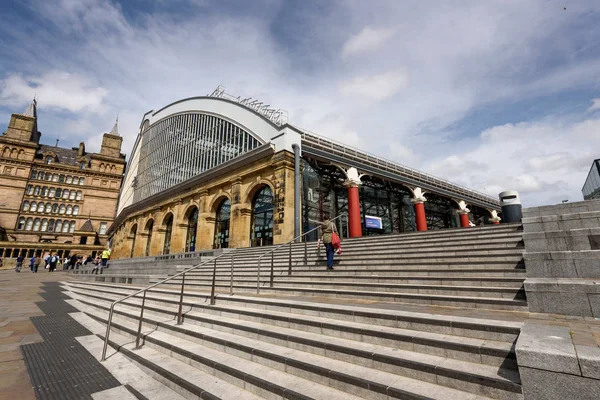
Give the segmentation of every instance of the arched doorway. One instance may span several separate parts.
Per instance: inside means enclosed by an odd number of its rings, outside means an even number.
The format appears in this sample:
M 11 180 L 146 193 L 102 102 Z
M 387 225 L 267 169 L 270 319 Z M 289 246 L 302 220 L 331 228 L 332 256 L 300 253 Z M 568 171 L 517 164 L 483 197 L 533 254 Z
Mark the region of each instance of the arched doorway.
M 213 248 L 217 249 L 220 248 L 228 248 L 229 238 L 230 216 L 231 207 L 231 203 L 229 199 L 225 199 L 221 201 L 221 202 L 216 212 L 215 230 Z
M 165 235 L 163 249 L 163 254 L 169 254 L 170 252 L 171 238 L 172 232 L 173 218 L 173 214 L 168 214 L 170 215 L 166 218 L 164 223 L 163 223 L 165 231 Z
M 130 258 L 133 258 L 134 254 L 135 245 L 137 233 L 137 224 L 132 227 L 131 234 L 133 236 L 132 241 L 131 247 Z
M 273 244 L 273 214 L 274 210 L 273 203 L 273 192 L 269 186 L 263 186 L 255 195 L 252 202 L 251 230 L 250 235 L 252 247 L 271 245 Z
M 194 207 L 189 213 L 187 224 L 187 226 L 185 252 L 191 252 L 195 251 L 195 247 L 197 231 L 198 215 L 198 208 Z
M 146 227 L 146 231 L 148 234 L 145 252 L 145 256 L 149 256 L 150 254 L 151 245 L 153 229 L 153 220 L 151 220 L 147 222 Z

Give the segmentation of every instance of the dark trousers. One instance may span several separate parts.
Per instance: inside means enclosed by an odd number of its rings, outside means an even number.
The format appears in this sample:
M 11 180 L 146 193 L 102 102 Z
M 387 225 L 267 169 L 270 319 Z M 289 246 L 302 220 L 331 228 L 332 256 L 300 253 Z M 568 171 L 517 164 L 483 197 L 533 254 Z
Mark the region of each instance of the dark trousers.
M 327 266 L 329 267 L 333 267 L 334 253 L 333 245 L 330 243 L 326 243 L 328 244 L 325 244 L 326 249 L 327 261 Z

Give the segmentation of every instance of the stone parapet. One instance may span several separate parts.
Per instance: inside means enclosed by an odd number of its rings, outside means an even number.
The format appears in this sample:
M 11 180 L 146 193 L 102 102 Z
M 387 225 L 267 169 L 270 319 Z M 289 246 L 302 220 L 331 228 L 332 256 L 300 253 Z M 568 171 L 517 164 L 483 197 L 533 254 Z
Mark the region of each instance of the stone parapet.
M 523 218 L 538 217 L 548 215 L 556 215 L 577 213 L 595 211 L 600 211 L 600 200 L 589 200 L 585 201 L 561 204 L 557 205 L 533 207 L 529 208 L 523 210 Z
M 528 277 L 567 278 L 591 278 L 600 279 L 600 250 L 594 250 L 590 251 L 562 251 L 530 252 L 524 253 L 524 258 L 526 265 L 526 272 Z
M 560 314 L 584 317 L 589 317 L 600 318 L 600 280 L 568 278 L 527 278 L 524 283 L 530 312 Z

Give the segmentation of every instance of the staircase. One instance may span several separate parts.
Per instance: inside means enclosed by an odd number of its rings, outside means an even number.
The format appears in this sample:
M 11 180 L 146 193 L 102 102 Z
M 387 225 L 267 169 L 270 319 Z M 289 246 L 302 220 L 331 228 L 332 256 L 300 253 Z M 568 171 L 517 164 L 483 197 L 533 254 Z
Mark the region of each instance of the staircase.
M 501 225 L 476 228 L 350 239 L 343 241 L 343 255 L 337 258 L 334 272 L 325 269 L 324 251 L 318 252 L 315 243 L 291 245 L 292 272 L 290 276 L 290 248 L 281 249 L 273 257 L 273 285 L 270 278 L 271 256 L 264 257 L 261 264 L 260 295 L 256 295 L 258 258 L 266 248 L 234 250 L 233 280 L 231 258 L 217 259 L 216 272 L 217 301 L 214 306 L 207 301 L 212 281 L 213 264 L 187 274 L 183 325 L 176 324 L 181 282 L 176 280 L 153 289 L 146 296 L 142 330 L 143 347 L 135 349 L 142 298 L 131 298 L 116 306 L 109 345 L 121 352 L 156 379 L 188 398 L 266 399 L 522 399 L 514 348 L 527 308 L 522 285 L 525 275 L 522 259 L 522 242 L 519 225 Z M 73 299 L 72 304 L 85 314 L 90 328 L 103 338 L 110 303 L 136 290 L 130 285 L 72 280 L 64 284 L 65 291 Z

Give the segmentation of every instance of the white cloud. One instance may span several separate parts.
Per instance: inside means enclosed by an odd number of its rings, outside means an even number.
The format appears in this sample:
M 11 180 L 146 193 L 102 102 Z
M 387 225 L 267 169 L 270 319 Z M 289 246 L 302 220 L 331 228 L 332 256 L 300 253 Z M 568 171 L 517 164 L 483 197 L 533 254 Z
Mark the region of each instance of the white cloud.
M 599 110 L 600 108 L 600 98 L 595 98 L 597 99 L 593 99 L 592 102 L 593 104 L 589 107 L 588 111 L 592 111 Z
M 375 29 L 368 26 L 362 29 L 359 33 L 349 38 L 344 44 L 342 50 L 342 56 L 348 56 L 355 55 L 376 49 L 383 45 L 386 41 L 392 37 L 396 30 L 387 28 L 379 29 Z
M 0 82 L 0 105 L 16 106 L 28 103 L 36 96 L 45 107 L 54 107 L 74 112 L 79 112 L 85 109 L 96 111 L 102 111 L 104 99 L 109 92 L 105 89 L 94 85 L 85 77 L 78 74 L 71 74 L 58 71 L 52 71 L 39 76 L 25 76 L 18 74 L 9 75 Z
M 398 70 L 374 75 L 359 76 L 355 77 L 348 81 L 342 83 L 340 87 L 341 93 L 348 95 L 354 95 L 377 101 L 380 101 L 391 97 L 407 86 L 408 82 L 408 77 L 405 71 Z

